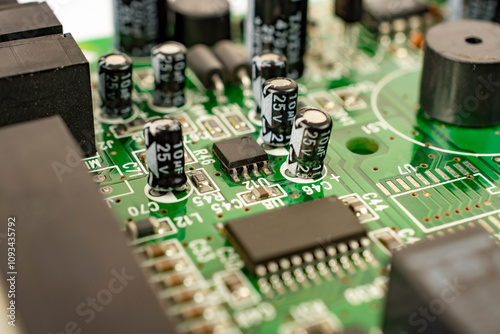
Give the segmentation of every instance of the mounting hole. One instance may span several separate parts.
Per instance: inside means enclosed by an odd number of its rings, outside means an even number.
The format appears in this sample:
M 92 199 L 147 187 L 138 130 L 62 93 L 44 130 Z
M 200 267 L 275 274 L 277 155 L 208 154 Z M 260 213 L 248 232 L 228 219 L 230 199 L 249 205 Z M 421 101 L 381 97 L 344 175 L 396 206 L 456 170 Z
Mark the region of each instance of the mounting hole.
M 376 153 L 379 149 L 379 145 L 378 142 L 370 138 L 365 138 L 361 137 L 359 138 L 354 138 L 347 142 L 346 147 L 352 152 L 359 155 L 368 155 Z
M 481 38 L 477 37 L 469 37 L 465 39 L 466 42 L 470 44 L 480 44 L 484 41 Z

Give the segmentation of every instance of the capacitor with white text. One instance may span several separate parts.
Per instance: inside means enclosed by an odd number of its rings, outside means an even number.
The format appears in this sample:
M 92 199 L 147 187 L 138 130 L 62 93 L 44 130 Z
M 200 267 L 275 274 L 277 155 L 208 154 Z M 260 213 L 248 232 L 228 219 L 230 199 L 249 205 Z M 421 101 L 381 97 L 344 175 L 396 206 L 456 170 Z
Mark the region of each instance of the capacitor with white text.
M 307 23 L 308 0 L 249 0 L 249 6 L 245 29 L 245 41 L 248 54 L 252 57 L 267 52 L 283 53 L 288 58 L 289 64 L 289 78 L 298 79 L 303 75 L 305 67 L 303 59 L 306 51 Z
M 146 162 L 149 172 L 148 183 L 151 188 L 160 191 L 167 191 L 179 189 L 186 184 L 187 178 L 185 171 L 185 164 L 183 139 L 181 123 L 178 120 L 166 117 L 154 120 L 146 124 L 144 128 L 144 134 L 146 150 Z
M 98 63 L 99 75 L 99 94 L 101 101 L 101 109 L 104 117 L 115 118 L 121 117 L 125 118 L 132 113 L 132 92 L 133 88 L 132 73 L 133 60 L 125 54 L 118 52 L 114 52 L 101 57 Z
M 272 78 L 283 77 L 287 77 L 288 71 L 288 64 L 287 59 L 283 54 L 269 53 L 265 53 L 261 55 L 253 57 L 252 62 L 252 81 L 253 93 L 255 104 L 255 110 L 257 114 L 261 113 L 262 88 L 265 81 Z
M 273 78 L 266 81 L 263 86 L 262 101 L 262 127 L 260 136 L 266 144 L 277 147 L 281 146 L 285 146 L 289 144 L 292 132 L 293 122 L 297 112 L 298 101 L 298 85 L 294 80 L 287 78 Z
M 184 45 L 176 42 L 166 42 L 152 49 L 152 65 L 155 83 L 155 90 L 153 96 L 154 105 L 161 107 L 181 107 L 186 103 L 185 90 L 186 77 L 185 72 L 187 66 L 187 62 L 186 58 L 187 50 Z
M 114 0 L 113 8 L 114 12 L 115 34 L 115 43 L 117 49 L 130 55 L 136 57 L 144 57 L 149 56 L 153 47 L 159 43 L 166 40 L 167 28 L 167 2 L 164 0 Z
M 319 109 L 307 107 L 300 110 L 297 114 L 293 126 L 289 155 L 287 160 L 289 173 L 296 177 L 307 179 L 313 179 L 321 176 L 324 168 L 324 161 L 326 157 L 333 125 L 331 117 L 325 112 Z

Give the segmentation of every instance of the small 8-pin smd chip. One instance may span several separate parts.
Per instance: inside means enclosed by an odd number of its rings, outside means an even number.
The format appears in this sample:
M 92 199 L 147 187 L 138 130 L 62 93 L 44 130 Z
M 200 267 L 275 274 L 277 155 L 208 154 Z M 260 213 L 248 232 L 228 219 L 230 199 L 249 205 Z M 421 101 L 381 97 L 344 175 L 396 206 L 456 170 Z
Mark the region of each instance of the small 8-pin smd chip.
M 240 255 L 251 273 L 261 276 L 298 266 L 306 263 L 323 260 L 327 257 L 359 248 L 367 244 L 366 231 L 357 218 L 337 197 L 329 197 L 246 217 L 229 222 L 225 227 L 227 237 L 230 243 Z
M 261 177 L 260 171 L 264 172 L 267 176 L 273 173 L 268 169 L 268 156 L 266 152 L 257 142 L 252 136 L 248 135 L 216 142 L 213 146 L 213 152 L 221 163 L 221 167 L 227 172 L 235 182 L 240 182 L 239 173 L 246 180 L 250 179 L 249 172 L 251 172 L 256 177 Z

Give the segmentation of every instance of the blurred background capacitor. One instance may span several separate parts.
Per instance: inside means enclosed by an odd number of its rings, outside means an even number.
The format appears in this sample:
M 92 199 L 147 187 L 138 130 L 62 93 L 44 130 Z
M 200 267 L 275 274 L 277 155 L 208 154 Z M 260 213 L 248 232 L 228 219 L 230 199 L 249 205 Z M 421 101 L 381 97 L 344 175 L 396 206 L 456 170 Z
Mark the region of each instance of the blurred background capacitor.
M 308 0 L 250 0 L 245 25 L 245 42 L 249 56 L 252 57 L 267 52 L 282 53 L 288 58 L 289 64 L 289 77 L 293 79 L 298 79 L 303 75 L 305 67 L 304 61 L 304 57 L 306 50 Z
M 184 45 L 176 42 L 166 42 L 152 49 L 152 65 L 155 82 L 155 90 L 153 96 L 153 102 L 155 106 L 166 107 L 180 107 L 184 105 L 186 101 L 185 94 L 185 85 L 186 79 L 185 72 L 187 65 L 187 50 Z
M 455 20 L 468 19 L 491 21 L 500 22 L 500 0 L 449 0 L 448 4 L 449 8 L 448 20 L 453 21 Z
M 187 57 L 189 66 L 198 78 L 207 89 L 214 90 L 217 95 L 224 95 L 224 83 L 225 73 L 223 64 L 219 61 L 213 52 L 205 45 L 199 44 L 189 48 Z
M 183 138 L 181 124 L 178 120 L 171 118 L 160 118 L 147 123 L 144 127 L 144 134 L 146 150 L 146 162 L 149 172 L 148 183 L 151 188 L 160 192 L 180 189 L 187 183 L 187 177 L 185 173 L 185 164 Z
M 293 127 L 288 160 L 288 170 L 293 176 L 308 179 L 312 179 L 321 176 L 324 168 L 324 161 L 326 157 L 333 124 L 330 116 L 325 112 L 319 109 L 313 108 L 304 108 L 297 112 Z
M 298 100 L 298 85 L 293 79 L 285 78 L 273 78 L 268 80 L 263 84 L 262 101 L 262 122 L 261 137 L 266 144 L 277 147 L 289 145 L 293 125 L 293 122 L 297 112 Z
M 361 21 L 362 15 L 362 0 L 335 0 L 335 14 L 339 17 L 346 23 L 355 23 Z
M 281 77 L 287 77 L 288 73 L 288 63 L 285 55 L 273 53 L 265 53 L 252 58 L 252 80 L 253 92 L 255 103 L 255 110 L 257 114 L 261 114 L 262 87 L 265 81 L 272 78 Z
M 229 40 L 223 40 L 215 43 L 213 50 L 218 59 L 220 60 L 224 67 L 226 74 L 226 79 L 237 85 L 241 85 L 246 89 L 250 88 L 251 84 L 251 66 L 247 55 L 243 51 L 239 50 L 233 42 Z
M 170 0 L 168 3 L 169 19 L 172 23 L 174 31 L 174 40 L 184 44 L 188 48 L 196 44 L 204 44 L 212 46 L 218 41 L 226 39 L 231 39 L 230 14 L 230 6 L 228 0 Z
M 115 47 L 119 50 L 135 57 L 144 57 L 149 56 L 153 47 L 167 39 L 167 21 L 166 0 L 113 0 L 113 5 L 115 29 Z
M 127 118 L 132 112 L 132 97 L 133 83 L 132 78 L 133 62 L 131 58 L 124 53 L 114 52 L 101 57 L 98 63 L 99 79 L 99 94 L 101 101 L 102 116 L 112 118 Z

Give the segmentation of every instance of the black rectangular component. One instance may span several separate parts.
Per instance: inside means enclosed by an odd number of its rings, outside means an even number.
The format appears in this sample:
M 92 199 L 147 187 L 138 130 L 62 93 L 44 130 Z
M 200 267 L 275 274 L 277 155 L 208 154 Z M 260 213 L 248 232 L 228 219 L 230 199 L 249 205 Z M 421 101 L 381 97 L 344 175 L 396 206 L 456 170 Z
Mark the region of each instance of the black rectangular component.
M 413 16 L 420 16 L 430 11 L 428 6 L 422 2 L 415 0 L 365 0 L 363 3 L 363 8 L 364 14 L 363 23 L 371 30 L 375 32 L 379 32 L 379 26 L 384 22 L 390 23 L 399 19 L 404 19 L 406 20 Z
M 28 334 L 53 333 L 175 333 L 144 275 L 112 213 L 105 203 L 81 159 L 80 149 L 59 117 L 52 117 L 0 129 L 0 151 L 4 157 L 0 162 L 0 236 L 7 236 L 7 222 L 11 221 L 15 223 L 9 233 L 15 230 L 17 263 L 9 269 L 6 260 L 0 261 L 0 269 L 3 279 L 12 276 L 9 272 L 17 272 L 15 305 Z M 0 244 L 0 254 L 7 254 L 7 243 L 5 238 Z
M 335 11 L 336 15 L 343 19 L 347 23 L 352 23 L 359 22 L 361 19 L 363 11 L 362 0 L 335 0 Z
M 69 35 L 53 35 L 0 43 L 0 109 L 0 127 L 49 116 L 57 114 L 61 116 L 82 148 L 85 154 L 89 156 L 95 154 L 96 150 L 90 79 L 89 64 L 75 40 Z
M 0 1 L 0 42 L 36 37 L 54 34 L 62 34 L 63 30 L 62 25 L 46 2 L 40 3 L 35 3 L 19 4 L 15 1 L 10 1 L 4 2 Z
M 238 252 L 251 272 L 255 273 L 257 266 L 264 266 L 273 261 L 277 262 L 282 258 L 288 259 L 296 255 L 300 257 L 306 252 L 312 252 L 318 249 L 324 250 L 331 246 L 352 241 L 357 241 L 366 235 L 366 231 L 357 218 L 337 197 L 328 197 L 263 213 L 242 218 L 228 223 L 225 227 L 228 240 Z
M 483 229 L 474 228 L 412 246 L 393 254 L 393 259 L 383 329 L 386 334 L 412 333 L 441 334 L 498 334 L 498 311 L 500 307 L 500 249 Z
M 241 173 L 245 179 L 249 179 L 248 171 L 252 171 L 254 175 L 258 177 L 261 170 L 267 175 L 273 174 L 268 168 L 268 161 L 269 159 L 267 153 L 257 142 L 252 136 L 247 135 L 236 138 L 233 138 L 217 142 L 213 146 L 213 152 L 221 164 L 221 168 L 229 173 L 235 182 L 241 181 L 237 175 Z
M 226 169 L 238 168 L 260 162 L 269 160 L 266 152 L 255 140 L 252 136 L 247 135 L 218 142 L 213 145 L 213 150 L 215 154 Z

